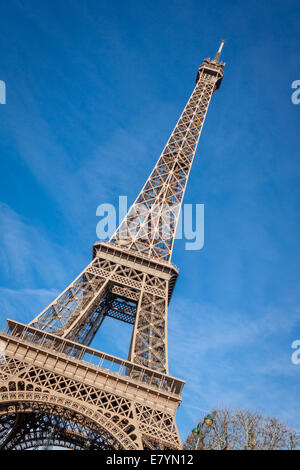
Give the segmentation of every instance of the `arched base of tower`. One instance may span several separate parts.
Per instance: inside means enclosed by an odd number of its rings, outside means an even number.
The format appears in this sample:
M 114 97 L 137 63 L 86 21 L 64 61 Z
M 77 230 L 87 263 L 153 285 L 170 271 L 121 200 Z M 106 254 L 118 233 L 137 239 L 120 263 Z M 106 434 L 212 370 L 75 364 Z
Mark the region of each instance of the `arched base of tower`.
M 180 449 L 180 442 L 175 420 L 175 412 L 181 400 L 180 395 L 182 384 L 179 380 L 122 360 L 126 371 L 132 371 L 131 375 L 111 371 L 66 354 L 61 353 L 50 347 L 47 334 L 43 334 L 46 345 L 36 344 L 28 334 L 24 339 L 18 335 L 0 334 L 0 338 L 6 341 L 6 354 L 0 365 L 0 449 L 22 449 L 50 445 L 70 448 L 104 450 L 145 450 Z M 146 375 L 144 381 L 134 376 L 137 370 Z M 156 382 L 149 380 L 147 374 L 155 374 Z M 55 341 L 60 340 L 54 336 Z
M 88 409 L 86 415 L 74 410 L 74 403 L 69 402 L 69 407 L 59 405 L 47 402 L 38 401 L 39 393 L 35 392 L 34 396 L 37 401 L 21 401 L 20 393 L 16 392 L 7 394 L 8 401 L 0 405 L 0 450 L 22 450 L 31 448 L 56 446 L 80 450 L 136 450 L 143 448 L 132 441 L 123 429 L 128 425 L 127 421 L 116 424 L 116 419 L 107 420 L 107 426 L 102 426 L 96 419 L 88 417 Z M 9 394 L 16 400 L 9 400 Z M 45 393 L 43 397 L 45 401 Z
M 115 438 L 83 416 L 61 409 L 59 414 L 54 414 L 55 410 L 47 412 L 40 412 L 10 413 L 6 410 L 1 409 L 0 413 L 4 412 L 9 414 L 0 414 L 0 450 L 23 450 L 36 448 L 45 450 L 55 447 L 73 450 L 119 450 L 123 448 Z

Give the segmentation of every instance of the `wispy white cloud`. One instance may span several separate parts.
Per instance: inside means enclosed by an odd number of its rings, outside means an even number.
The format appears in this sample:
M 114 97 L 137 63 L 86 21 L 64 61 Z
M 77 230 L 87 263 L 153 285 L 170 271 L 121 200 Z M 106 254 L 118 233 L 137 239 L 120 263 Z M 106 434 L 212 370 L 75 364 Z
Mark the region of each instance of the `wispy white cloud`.
M 11 105 L 8 114 L 10 124 L 8 132 L 12 134 L 19 156 L 25 163 L 33 176 L 72 227 L 76 228 L 76 234 L 82 238 L 89 220 L 89 228 L 95 215 L 97 206 L 103 202 L 110 202 L 119 194 L 129 195 L 129 203 L 133 201 L 155 163 L 158 156 L 163 147 L 163 141 L 160 146 L 153 145 L 153 136 L 157 131 L 149 128 L 147 124 L 149 117 L 161 103 L 151 103 L 141 110 L 140 114 L 132 118 L 129 126 L 118 125 L 106 135 L 100 132 L 99 136 L 94 133 L 91 138 L 79 125 L 73 124 L 76 131 L 76 138 L 82 147 L 84 146 L 90 150 L 78 159 L 76 154 L 69 154 L 65 146 L 57 136 L 55 127 L 51 126 L 45 118 L 37 96 L 35 96 L 27 82 L 24 80 L 20 91 L 15 91 L 15 99 L 18 104 L 17 108 Z M 171 105 L 164 104 L 168 112 Z M 90 114 L 86 114 L 87 119 L 91 118 Z M 131 128 L 135 130 L 133 135 Z
M 70 273 L 76 274 L 83 266 L 78 266 L 79 258 L 66 248 L 50 241 L 42 230 L 36 227 L 5 204 L 0 203 L 0 256 L 1 274 L 6 283 L 5 287 L 0 287 L 0 312 L 1 324 L 7 316 L 19 321 L 28 322 L 50 303 L 67 284 L 72 281 Z
M 7 318 L 13 319 L 27 324 L 30 321 L 52 301 L 59 293 L 59 291 L 54 289 L 11 289 L 0 287 L 0 313 L 1 327 Z
M 72 254 L 68 249 L 50 241 L 42 230 L 36 227 L 19 215 L 6 204 L 0 203 L 0 223 L 1 227 L 0 238 L 0 257 L 3 274 L 8 282 L 15 287 L 29 288 L 36 287 L 38 283 L 42 287 L 46 285 L 53 288 L 65 282 L 69 272 L 72 272 L 74 264 L 74 259 Z

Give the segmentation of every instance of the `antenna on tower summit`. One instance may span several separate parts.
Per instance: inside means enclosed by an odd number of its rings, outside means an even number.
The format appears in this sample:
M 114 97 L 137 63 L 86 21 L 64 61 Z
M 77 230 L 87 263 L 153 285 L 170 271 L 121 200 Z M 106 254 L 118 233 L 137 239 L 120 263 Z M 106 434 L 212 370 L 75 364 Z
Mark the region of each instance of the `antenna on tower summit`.
M 217 62 L 219 62 L 220 57 L 221 53 L 222 50 L 225 43 L 225 40 L 222 40 L 219 48 L 218 52 L 217 52 L 214 60 Z

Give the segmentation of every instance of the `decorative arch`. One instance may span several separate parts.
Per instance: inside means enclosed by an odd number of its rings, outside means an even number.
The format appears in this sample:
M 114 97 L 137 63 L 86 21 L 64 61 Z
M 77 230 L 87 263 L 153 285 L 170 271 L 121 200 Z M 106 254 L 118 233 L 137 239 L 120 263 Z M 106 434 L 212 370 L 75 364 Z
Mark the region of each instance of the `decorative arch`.
M 38 388 L 32 391 L 20 390 L 17 382 L 14 387 L 12 379 L 9 384 L 9 390 L 5 391 L 2 389 L 0 393 L 0 417 L 6 415 L 35 414 L 39 416 L 59 416 L 74 422 L 74 421 L 89 428 L 94 432 L 100 435 L 105 435 L 112 449 L 136 450 L 141 449 L 134 435 L 129 436 L 127 432 L 131 424 L 125 419 L 120 419 L 107 413 L 106 414 L 94 409 L 86 403 L 82 404 L 71 397 L 55 396 L 48 392 L 38 390 Z M 39 440 L 42 442 L 44 437 L 42 432 Z M 66 442 L 70 443 L 76 441 L 70 438 Z M 50 442 L 56 443 L 54 437 Z

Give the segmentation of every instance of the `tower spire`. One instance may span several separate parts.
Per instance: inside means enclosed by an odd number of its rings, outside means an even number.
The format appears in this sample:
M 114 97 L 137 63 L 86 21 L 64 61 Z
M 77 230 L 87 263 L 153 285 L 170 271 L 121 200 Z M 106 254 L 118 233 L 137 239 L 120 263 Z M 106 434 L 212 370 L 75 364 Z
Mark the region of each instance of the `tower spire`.
M 215 62 L 219 63 L 220 56 L 225 43 L 225 40 L 222 40 L 220 44 L 219 50 L 217 52 L 214 61 L 215 59 Z

